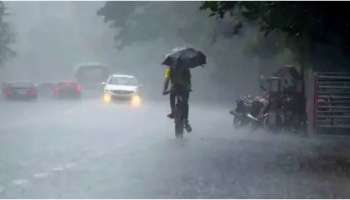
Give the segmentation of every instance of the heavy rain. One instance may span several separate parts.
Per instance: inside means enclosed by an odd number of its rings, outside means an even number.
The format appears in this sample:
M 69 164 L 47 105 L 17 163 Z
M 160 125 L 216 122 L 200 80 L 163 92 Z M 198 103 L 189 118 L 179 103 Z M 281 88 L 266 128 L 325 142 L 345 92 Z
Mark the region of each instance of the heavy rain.
M 346 10 L 348 3 L 314 2 L 185 2 L 127 2 L 14 1 L 0 3 L 0 80 L 1 84 L 0 115 L 0 198 L 350 198 L 350 172 L 349 135 L 350 81 L 348 48 L 350 27 Z

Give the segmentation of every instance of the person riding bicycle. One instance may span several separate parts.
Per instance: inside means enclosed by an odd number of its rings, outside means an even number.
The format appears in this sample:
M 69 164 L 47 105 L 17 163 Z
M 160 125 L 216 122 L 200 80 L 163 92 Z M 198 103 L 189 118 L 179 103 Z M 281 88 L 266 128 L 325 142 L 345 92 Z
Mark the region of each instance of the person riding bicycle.
M 188 102 L 189 98 L 189 94 L 191 90 L 191 74 L 190 69 L 189 69 L 185 67 L 179 67 L 175 68 L 175 67 L 168 66 L 165 70 L 165 78 L 163 91 L 163 95 L 167 94 L 168 93 L 169 83 L 169 81 L 171 85 L 170 90 L 170 104 L 171 112 L 167 116 L 172 119 L 174 118 L 175 102 L 175 96 L 177 95 L 181 95 L 183 99 L 184 103 L 184 117 L 185 121 L 184 126 L 187 132 L 191 132 L 192 128 L 189 123 L 188 117 L 189 113 L 189 107 Z

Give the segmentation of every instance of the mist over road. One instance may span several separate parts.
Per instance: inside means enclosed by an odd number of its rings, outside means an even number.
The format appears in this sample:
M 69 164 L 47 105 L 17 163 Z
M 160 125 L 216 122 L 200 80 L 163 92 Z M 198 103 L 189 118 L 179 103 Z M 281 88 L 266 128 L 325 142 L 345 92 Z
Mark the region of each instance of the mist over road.
M 0 118 L 2 122 L 0 128 L 0 193 L 1 198 L 174 198 L 227 198 L 242 198 L 246 197 L 270 198 L 349 197 L 347 167 L 349 163 L 336 163 L 331 159 L 326 159 L 330 152 L 334 152 L 335 145 L 326 144 L 325 140 L 305 138 L 289 135 L 276 135 L 246 130 L 234 130 L 231 125 L 231 119 L 228 113 L 228 107 L 192 103 L 190 117 L 194 131 L 186 135 L 183 141 L 175 139 L 172 121 L 165 117 L 169 109 L 167 102 L 155 101 L 145 101 L 141 108 L 132 108 L 125 104 L 104 104 L 99 98 L 84 98 L 79 101 L 61 101 L 40 99 L 36 102 L 1 102 Z M 337 156 L 350 157 L 345 153 Z

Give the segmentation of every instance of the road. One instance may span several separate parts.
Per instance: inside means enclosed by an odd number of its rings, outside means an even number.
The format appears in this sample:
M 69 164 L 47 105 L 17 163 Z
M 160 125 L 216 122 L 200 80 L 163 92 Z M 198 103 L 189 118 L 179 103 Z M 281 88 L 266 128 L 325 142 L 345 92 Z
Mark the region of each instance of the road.
M 169 109 L 166 102 L 145 101 L 141 108 L 132 108 L 124 104 L 104 104 L 98 99 L 86 98 L 79 101 L 47 100 L 39 100 L 35 102 L 0 102 L 1 109 L 0 114 L 0 198 L 248 198 L 350 198 L 349 177 L 350 162 L 349 145 L 346 137 L 322 137 L 310 138 L 287 134 L 272 134 L 261 131 L 236 130 L 232 128 L 227 106 L 210 106 L 192 102 L 191 113 L 191 120 L 194 131 L 186 135 L 184 141 L 174 139 L 173 122 L 165 117 Z

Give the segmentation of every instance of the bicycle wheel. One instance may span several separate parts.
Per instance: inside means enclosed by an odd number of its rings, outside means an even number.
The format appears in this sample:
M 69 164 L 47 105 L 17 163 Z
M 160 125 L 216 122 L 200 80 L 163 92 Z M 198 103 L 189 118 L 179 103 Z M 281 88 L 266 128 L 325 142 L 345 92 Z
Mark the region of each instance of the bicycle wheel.
M 182 115 L 182 110 L 180 105 L 182 104 L 177 103 L 175 107 L 175 114 L 174 118 L 175 122 L 175 134 L 176 138 L 181 138 L 183 137 L 184 127 L 184 121 Z

